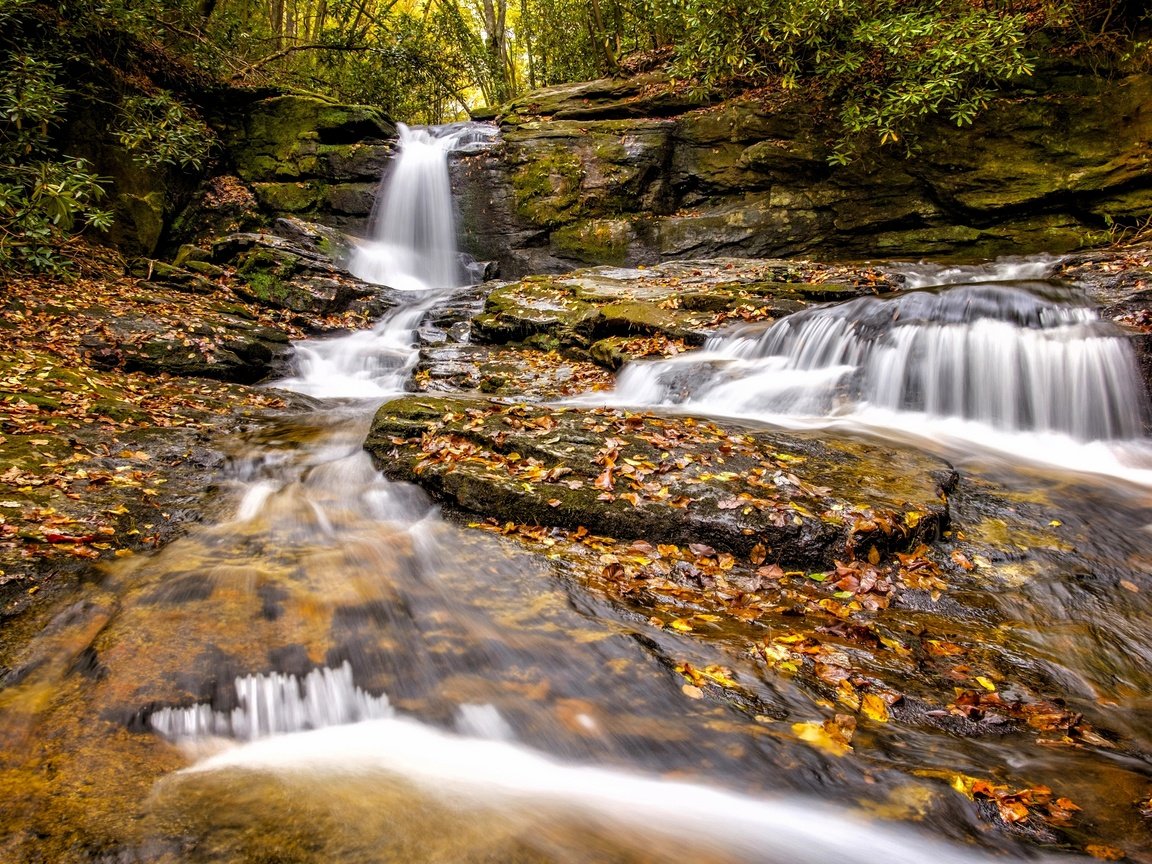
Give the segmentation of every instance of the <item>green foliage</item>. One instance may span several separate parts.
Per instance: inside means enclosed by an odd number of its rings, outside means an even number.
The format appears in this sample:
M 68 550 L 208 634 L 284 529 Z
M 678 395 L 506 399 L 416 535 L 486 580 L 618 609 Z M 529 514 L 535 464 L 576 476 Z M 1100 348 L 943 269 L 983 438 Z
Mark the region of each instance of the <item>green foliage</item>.
M 902 140 L 925 115 L 944 114 L 961 126 L 973 120 L 997 83 L 1031 72 L 1025 52 L 1026 21 L 1023 15 L 986 9 L 964 0 L 670 0 L 662 15 L 678 27 L 676 72 L 706 88 L 777 80 L 785 90 L 803 83 L 814 86 L 837 105 L 841 134 L 832 161 L 844 163 L 863 148 Z
M 200 119 L 191 113 L 168 93 L 160 91 L 152 95 L 136 95 L 127 97 L 121 105 L 119 122 L 114 133 L 120 143 L 131 152 L 135 160 L 147 167 L 171 166 L 198 170 L 203 167 L 211 149 L 212 133 Z
M 83 227 L 106 229 L 111 223 L 111 213 L 96 206 L 105 195 L 100 180 L 83 159 L 62 157 L 53 152 L 50 134 L 66 107 L 67 89 L 58 82 L 59 66 L 53 62 L 19 54 L 0 67 L 0 269 L 62 271 L 64 264 L 55 254 L 52 247 L 62 234 Z

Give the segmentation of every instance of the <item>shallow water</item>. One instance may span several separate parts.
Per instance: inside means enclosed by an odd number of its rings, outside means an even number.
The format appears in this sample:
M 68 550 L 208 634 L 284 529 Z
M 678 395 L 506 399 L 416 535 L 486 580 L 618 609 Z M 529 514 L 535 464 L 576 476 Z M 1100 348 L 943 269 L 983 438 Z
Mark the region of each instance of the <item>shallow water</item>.
M 1130 434 L 1099 443 L 1064 433 L 1051 434 L 1059 459 L 1046 456 L 1045 435 L 896 408 L 876 416 L 861 408 L 834 414 L 741 411 L 712 389 L 700 398 L 668 399 L 665 388 L 642 400 L 623 387 L 618 397 L 851 436 L 880 437 L 951 454 L 966 472 L 953 516 L 981 556 L 971 578 L 932 602 L 884 610 L 872 642 L 857 641 L 836 617 L 775 607 L 755 617 L 730 616 L 708 592 L 673 585 L 632 593 L 608 583 L 604 561 L 626 554 L 619 546 L 540 533 L 527 541 L 445 520 L 420 489 L 383 480 L 361 447 L 372 411 L 386 396 L 402 390 L 416 360 L 412 328 L 451 288 L 409 283 L 412 300 L 368 333 L 299 346 L 297 372 L 279 385 L 324 400 L 315 412 L 269 419 L 228 446 L 230 515 L 145 558 L 123 564 L 87 590 L 31 645 L 16 678 L 0 693 L 0 792 L 5 798 L 0 858 L 15 861 L 174 861 L 874 862 L 1015 860 L 1107 842 L 1139 858 L 1150 838 L 1138 808 L 1152 796 L 1149 502 L 1145 440 Z M 824 684 L 752 649 L 803 643 L 818 642 L 822 660 L 863 668 L 907 697 L 887 720 L 860 721 L 850 747 L 830 746 L 818 730 L 842 714 Z M 994 722 L 948 726 L 926 708 L 979 671 L 1007 698 L 1060 699 L 1099 731 L 1066 742 L 1041 730 L 1004 731 Z M 953 789 L 968 777 L 1014 787 L 1048 785 L 1087 813 L 1063 834 L 998 821 L 991 801 L 973 802 Z M 917 653 L 927 643 L 964 648 L 960 660 L 924 658 Z M 686 616 L 705 624 L 691 633 L 665 625 Z M 714 360 L 687 358 L 688 382 Z M 839 381 L 844 370 L 816 367 L 805 371 Z M 689 668 L 714 676 L 691 685 Z

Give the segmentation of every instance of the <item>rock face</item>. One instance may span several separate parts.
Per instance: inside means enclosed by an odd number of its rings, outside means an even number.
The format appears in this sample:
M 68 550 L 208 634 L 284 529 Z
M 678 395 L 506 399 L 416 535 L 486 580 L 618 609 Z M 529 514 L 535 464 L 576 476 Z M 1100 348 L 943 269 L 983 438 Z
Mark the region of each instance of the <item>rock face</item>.
M 499 520 L 578 529 L 614 537 L 638 537 L 653 542 L 707 545 L 733 555 L 794 566 L 827 567 L 835 560 L 905 550 L 936 537 L 947 523 L 946 493 L 955 477 L 944 463 L 912 453 L 847 442 L 830 442 L 741 429 L 690 418 L 672 418 L 608 409 L 585 410 L 420 394 L 391 401 L 379 409 L 365 444 L 379 467 L 393 479 L 413 481 L 460 508 Z
M 1097 239 L 1109 220 L 1133 224 L 1152 213 L 1152 76 L 1144 74 L 1113 80 L 1053 69 L 1003 94 L 973 126 L 960 129 L 941 123 L 923 132 L 915 156 L 874 152 L 843 169 L 829 167 L 825 130 L 808 103 L 780 101 L 767 104 L 750 97 L 692 111 L 689 102 L 665 94 L 647 97 L 630 82 L 595 82 L 535 93 L 507 107 L 501 141 L 487 151 L 458 156 L 454 169 L 466 246 L 476 257 L 500 259 L 504 277 L 589 264 L 634 265 L 668 259 L 725 255 L 771 257 L 813 254 L 826 258 L 870 257 L 973 256 L 1067 251 Z
M 282 95 L 260 100 L 216 121 L 238 176 L 251 186 L 262 208 L 274 216 L 293 215 L 339 227 L 362 227 L 371 211 L 378 183 L 392 151 L 396 128 L 378 110 L 365 106 L 343 105 L 312 96 Z

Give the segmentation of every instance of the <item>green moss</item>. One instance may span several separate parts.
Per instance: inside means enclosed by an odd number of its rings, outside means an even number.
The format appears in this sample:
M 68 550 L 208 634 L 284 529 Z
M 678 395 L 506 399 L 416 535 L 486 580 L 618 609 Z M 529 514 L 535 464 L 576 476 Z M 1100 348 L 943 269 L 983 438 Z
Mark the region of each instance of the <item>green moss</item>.
M 314 182 L 298 182 L 296 183 L 254 183 L 253 189 L 261 205 L 273 211 L 296 213 L 313 209 L 324 195 L 321 184 Z
M 511 178 L 517 212 L 523 217 L 539 225 L 551 227 L 573 221 L 581 212 L 581 185 L 585 172 L 580 159 L 569 151 L 557 148 L 543 153 L 533 154 L 531 161 L 521 165 L 513 171 Z
M 589 264 L 621 265 L 626 262 L 636 234 L 630 221 L 625 220 L 599 219 L 563 227 L 553 232 L 550 239 L 552 248 L 555 254 Z
M 286 288 L 280 279 L 270 273 L 264 272 L 249 273 L 246 277 L 249 293 L 257 300 L 264 303 L 282 304 L 286 297 Z
M 331 103 L 316 97 L 292 95 L 263 100 L 251 109 L 244 128 L 233 133 L 228 143 L 239 175 L 249 181 L 269 181 L 309 175 L 317 170 L 317 155 L 324 144 L 345 144 L 367 138 L 386 139 L 394 136 L 396 130 L 380 112 L 371 107 Z

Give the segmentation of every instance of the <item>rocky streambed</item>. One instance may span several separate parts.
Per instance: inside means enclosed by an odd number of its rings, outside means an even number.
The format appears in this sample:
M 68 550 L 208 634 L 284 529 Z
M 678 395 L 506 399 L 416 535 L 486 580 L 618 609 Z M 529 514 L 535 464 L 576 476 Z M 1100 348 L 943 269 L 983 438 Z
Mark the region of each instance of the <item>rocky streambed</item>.
M 231 382 L 259 377 L 304 329 L 352 327 L 396 302 L 330 265 L 324 235 L 288 223 L 279 235 L 243 234 L 187 251 L 175 271 L 156 266 L 125 278 L 155 295 L 148 335 L 125 324 L 146 318 L 143 306 L 119 307 L 129 283 L 109 280 L 103 293 L 56 307 L 49 293 L 7 311 L 8 326 L 64 359 L 12 372 L 40 389 L 41 400 L 10 392 L 1 449 L 21 458 L 10 485 L 4 565 L 8 573 L 3 733 L 13 746 L 0 773 L 20 818 L 8 842 L 87 862 L 114 848 L 153 858 L 197 846 L 187 832 L 254 843 L 247 833 L 221 833 L 207 789 L 193 814 L 173 796 L 145 804 L 149 788 L 183 759 L 147 728 L 153 714 L 198 703 L 233 707 L 232 680 L 253 673 L 297 675 L 347 662 L 360 686 L 391 695 L 399 709 L 444 723 L 457 703 L 491 702 L 529 743 L 574 754 L 697 766 L 762 790 L 764 765 L 790 789 L 860 805 L 884 818 L 924 821 L 947 836 L 1141 859 L 1149 834 L 1146 630 L 1151 567 L 1142 544 L 1149 504 L 1128 484 L 977 461 L 860 433 L 789 432 L 748 421 L 606 404 L 616 369 L 633 360 L 680 357 L 720 330 L 761 327 L 811 307 L 899 290 L 903 268 L 737 259 L 678 262 L 639 269 L 604 268 L 475 287 L 430 313 L 419 329 L 420 351 L 410 391 L 379 408 L 364 446 L 406 500 L 436 499 L 450 524 L 431 529 L 461 560 L 425 558 L 426 534 L 358 518 L 337 472 L 317 517 L 310 487 L 332 469 L 310 449 L 326 432 L 296 415 L 306 400 Z M 1085 285 L 1140 341 L 1150 256 L 1133 247 L 1052 265 Z M 221 478 L 300 461 L 276 505 L 222 526 L 201 528 L 162 555 L 127 555 L 166 544 L 231 492 Z M 309 861 L 300 837 L 257 819 L 273 848 Z M 243 325 L 271 351 L 265 358 L 227 348 Z M 58 742 L 31 759 L 24 745 L 37 726 Z M 366 565 L 393 581 L 333 580 Z M 495 616 L 492 623 L 457 608 L 461 598 Z M 161 368 L 137 364 L 136 355 L 172 360 Z M 67 682 L 49 702 L 53 669 Z M 563 654 L 577 663 L 567 672 L 550 659 Z M 353 453 L 365 431 L 348 428 Z M 52 349 L 44 333 L 69 333 Z M 426 641 L 412 658 L 405 639 Z

